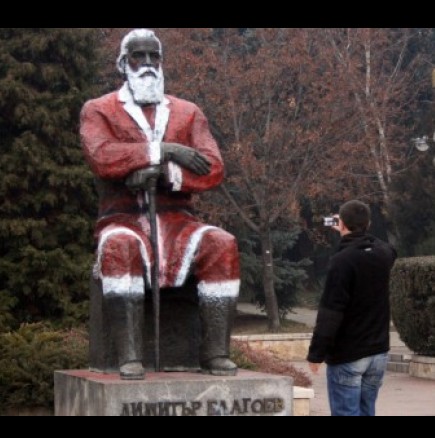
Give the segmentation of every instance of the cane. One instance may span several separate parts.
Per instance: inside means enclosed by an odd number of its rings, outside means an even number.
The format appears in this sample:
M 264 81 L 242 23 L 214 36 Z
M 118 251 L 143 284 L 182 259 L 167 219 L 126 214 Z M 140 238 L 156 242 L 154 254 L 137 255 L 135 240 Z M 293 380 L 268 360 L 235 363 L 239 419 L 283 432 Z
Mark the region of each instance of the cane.
M 156 197 L 157 178 L 155 177 L 149 180 L 147 191 L 148 195 L 149 217 L 151 237 L 151 241 L 154 257 L 154 263 L 152 269 L 151 275 L 154 317 L 155 343 L 155 371 L 160 373 L 160 297 L 159 274 L 159 252 L 158 239 L 157 220 Z

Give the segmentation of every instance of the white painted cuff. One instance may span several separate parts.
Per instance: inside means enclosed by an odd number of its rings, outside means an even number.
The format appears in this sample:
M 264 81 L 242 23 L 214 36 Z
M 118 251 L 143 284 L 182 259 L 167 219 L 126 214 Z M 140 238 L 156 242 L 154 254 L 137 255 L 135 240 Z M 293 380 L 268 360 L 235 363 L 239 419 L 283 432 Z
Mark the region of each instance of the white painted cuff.
M 140 276 L 132 276 L 127 274 L 121 277 L 103 277 L 102 280 L 103 291 L 104 295 L 111 294 L 122 296 L 131 296 L 144 295 L 145 291 L 144 279 Z
M 239 295 L 240 285 L 241 284 L 240 280 L 233 280 L 229 281 L 225 281 L 213 283 L 201 282 L 198 286 L 198 293 L 200 298 L 207 300 L 214 300 L 220 298 L 232 298 L 237 299 Z
M 171 161 L 170 160 L 168 164 L 169 178 L 169 182 L 172 183 L 172 191 L 177 192 L 181 191 L 183 182 L 183 175 L 182 170 L 180 166 Z
M 150 161 L 151 165 L 160 165 L 161 163 L 161 143 L 159 142 L 154 141 L 149 144 L 149 149 Z

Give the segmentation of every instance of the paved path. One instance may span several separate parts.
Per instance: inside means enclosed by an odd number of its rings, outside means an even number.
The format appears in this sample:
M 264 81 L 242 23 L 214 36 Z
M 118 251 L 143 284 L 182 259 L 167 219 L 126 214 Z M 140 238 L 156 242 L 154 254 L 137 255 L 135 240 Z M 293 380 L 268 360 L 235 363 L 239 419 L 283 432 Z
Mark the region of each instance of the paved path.
M 414 378 L 404 373 L 386 372 L 384 384 L 380 392 L 377 407 L 377 416 L 435 416 L 435 381 L 426 380 Z M 330 414 L 327 396 L 326 377 L 326 369 L 324 365 L 318 375 L 312 375 L 309 370 L 307 362 L 296 362 L 293 364 L 312 377 L 315 396 L 311 406 L 312 416 L 329 416 Z M 287 319 L 303 323 L 312 328 L 315 324 L 317 312 L 310 309 L 296 308 L 288 315 Z M 395 331 L 391 331 L 391 353 L 410 353 Z M 264 314 L 253 305 L 241 303 L 238 309 L 245 313 Z
M 291 313 L 288 314 L 286 319 L 294 321 L 305 324 L 310 329 L 314 328 L 316 320 L 317 314 L 317 310 L 313 310 L 304 308 L 294 308 Z M 396 331 L 391 331 L 391 345 L 393 352 L 402 353 L 408 352 L 405 346 L 400 339 Z M 266 315 L 258 307 L 252 304 L 246 303 L 238 303 L 238 310 L 243 313 L 259 315 Z
M 301 323 L 306 324 L 309 328 L 313 328 L 315 324 L 317 313 L 317 311 L 303 308 L 294 308 L 291 313 L 288 314 L 286 319 L 295 321 Z M 267 315 L 262 311 L 257 306 L 249 303 L 238 303 L 238 311 L 248 314 L 261 315 Z

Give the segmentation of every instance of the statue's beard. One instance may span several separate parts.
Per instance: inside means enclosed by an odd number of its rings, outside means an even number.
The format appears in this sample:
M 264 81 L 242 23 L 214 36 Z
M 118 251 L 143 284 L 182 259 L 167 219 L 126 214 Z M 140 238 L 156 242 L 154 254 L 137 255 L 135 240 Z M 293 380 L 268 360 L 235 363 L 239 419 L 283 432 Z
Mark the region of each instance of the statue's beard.
M 127 78 L 130 90 L 133 96 L 134 101 L 139 105 L 155 104 L 162 103 L 164 96 L 164 76 L 161 66 L 158 70 L 152 67 L 143 67 L 136 72 L 133 71 L 127 63 L 126 70 Z

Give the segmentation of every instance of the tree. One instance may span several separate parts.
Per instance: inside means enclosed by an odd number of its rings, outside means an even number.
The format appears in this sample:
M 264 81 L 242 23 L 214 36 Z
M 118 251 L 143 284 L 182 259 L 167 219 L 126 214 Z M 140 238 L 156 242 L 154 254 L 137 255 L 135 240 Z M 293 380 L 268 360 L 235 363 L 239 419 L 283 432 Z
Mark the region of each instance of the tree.
M 340 29 L 322 30 L 324 43 L 323 60 L 330 71 L 334 72 L 333 80 L 339 96 L 347 114 L 346 120 L 347 134 L 341 137 L 342 154 L 346 154 L 345 173 L 348 179 L 344 185 L 353 186 L 356 197 L 365 197 L 367 201 L 381 202 L 388 224 L 389 240 L 394 244 L 398 244 L 398 231 L 391 213 L 393 200 L 393 178 L 410 165 L 408 155 L 410 135 L 416 122 L 413 115 L 417 107 L 419 94 L 428 84 L 429 77 L 418 77 L 418 71 L 424 61 L 424 53 L 411 53 L 411 47 L 421 35 L 418 31 L 410 29 Z
M 0 303 L 4 328 L 20 323 L 48 319 L 68 324 L 87 315 L 84 307 L 87 296 L 92 254 L 92 229 L 96 214 L 96 201 L 91 174 L 84 162 L 78 135 L 79 113 L 84 101 L 90 97 L 95 79 L 96 55 L 95 44 L 97 40 L 95 31 L 91 29 L 37 28 L 1 28 L 0 33 L 0 204 Z
M 318 52 L 317 44 L 310 29 L 195 29 L 161 33 L 174 44 L 168 44 L 168 61 L 178 53 L 174 75 L 176 92 L 183 95 L 194 92 L 194 100 L 203 106 L 211 122 L 215 134 L 222 146 L 227 168 L 227 180 L 221 190 L 229 207 L 238 213 L 249 230 L 260 242 L 262 261 L 262 282 L 271 331 L 279 331 L 280 323 L 275 284 L 277 280 L 272 232 L 278 229 L 280 220 L 289 218 L 297 224 L 299 217 L 299 198 L 306 193 L 316 194 L 325 190 L 319 179 L 319 165 L 325 152 L 321 152 L 328 138 L 329 126 L 328 95 L 325 90 L 320 70 L 315 62 Z M 175 41 L 183 41 L 189 52 L 181 56 Z

